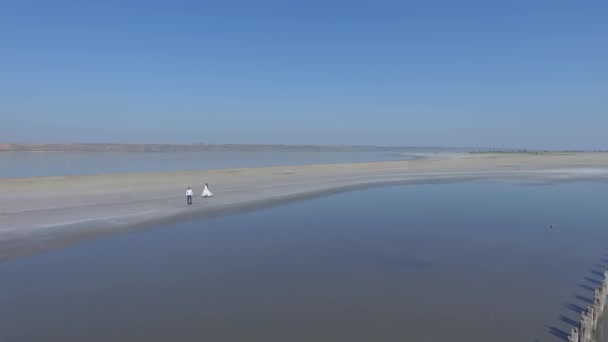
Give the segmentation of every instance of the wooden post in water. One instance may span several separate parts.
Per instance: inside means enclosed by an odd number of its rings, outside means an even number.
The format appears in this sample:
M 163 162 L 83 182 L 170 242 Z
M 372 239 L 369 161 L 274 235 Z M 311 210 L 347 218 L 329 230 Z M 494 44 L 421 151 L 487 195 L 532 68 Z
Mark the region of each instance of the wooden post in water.
M 603 315 L 608 299 L 608 269 L 604 273 L 604 277 L 601 284 L 594 292 L 593 304 L 581 313 L 580 324 L 580 330 L 576 328 L 571 329 L 570 335 L 568 337 L 568 342 L 593 342 L 592 337 Z
M 601 289 L 595 289 L 594 294 L 593 304 L 591 308 L 592 308 L 593 312 L 593 326 L 594 330 L 597 329 L 597 325 L 601 316 L 601 312 L 602 296 L 603 295 L 600 290 Z
M 576 328 L 572 328 L 571 331 L 570 335 L 568 337 L 568 342 L 580 342 L 579 339 L 578 329 Z
M 601 301 L 602 299 L 601 306 L 601 314 L 602 316 L 605 309 L 606 303 L 608 299 L 608 271 L 604 271 L 604 278 L 601 285 L 601 294 L 602 292 Z
M 591 342 L 592 328 L 592 319 L 589 314 L 588 310 L 581 313 L 580 326 L 581 326 L 580 337 L 580 342 Z
M 587 308 L 587 315 L 589 319 L 589 330 L 588 328 L 589 334 L 589 341 L 592 341 L 593 332 L 595 331 L 595 325 L 596 317 L 595 312 L 593 308 L 593 306 L 591 306 Z

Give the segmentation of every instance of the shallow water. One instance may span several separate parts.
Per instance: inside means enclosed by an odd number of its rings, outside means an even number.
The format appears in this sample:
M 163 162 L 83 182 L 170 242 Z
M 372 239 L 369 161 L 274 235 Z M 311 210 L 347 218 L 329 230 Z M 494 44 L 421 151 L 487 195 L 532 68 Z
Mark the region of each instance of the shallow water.
M 104 238 L 63 249 L 0 263 L 0 341 L 435 341 L 560 341 L 578 319 L 577 308 L 587 306 L 600 271 L 608 265 L 608 213 L 605 209 L 606 184 L 576 183 L 547 186 L 521 186 L 510 184 L 463 183 L 390 187 L 345 193 L 244 214 L 191 222 Z
M 394 153 L 374 152 L 201 152 L 140 153 L 103 152 L 0 152 L 0 178 L 19 177 L 52 176 L 84 174 L 178 171 L 187 170 L 237 168 L 319 164 L 371 162 L 384 161 L 407 160 L 414 157 Z

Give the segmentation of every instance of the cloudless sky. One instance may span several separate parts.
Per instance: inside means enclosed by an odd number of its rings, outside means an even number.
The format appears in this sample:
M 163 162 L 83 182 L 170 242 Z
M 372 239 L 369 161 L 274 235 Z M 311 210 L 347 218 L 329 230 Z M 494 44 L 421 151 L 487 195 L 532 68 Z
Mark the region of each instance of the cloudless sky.
M 608 0 L 490 0 L 402 1 L 374 0 L 240 1 L 0 0 L 0 142 L 248 143 L 331 144 L 429 146 L 563 148 L 608 148 Z

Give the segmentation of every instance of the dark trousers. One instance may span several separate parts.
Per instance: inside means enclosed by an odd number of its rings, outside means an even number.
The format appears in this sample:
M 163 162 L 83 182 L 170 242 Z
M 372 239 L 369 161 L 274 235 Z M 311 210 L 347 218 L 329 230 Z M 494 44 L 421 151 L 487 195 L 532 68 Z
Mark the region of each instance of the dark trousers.
M 190 205 L 192 204 L 192 195 L 187 195 L 187 204 Z

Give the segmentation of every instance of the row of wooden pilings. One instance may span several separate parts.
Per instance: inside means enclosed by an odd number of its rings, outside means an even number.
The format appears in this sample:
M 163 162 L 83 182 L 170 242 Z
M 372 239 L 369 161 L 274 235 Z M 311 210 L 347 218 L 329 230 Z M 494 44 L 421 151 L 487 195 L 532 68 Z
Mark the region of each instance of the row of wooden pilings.
M 593 304 L 585 309 L 586 310 L 581 313 L 580 324 L 579 328 L 572 328 L 570 335 L 568 337 L 568 342 L 591 342 L 594 333 L 603 314 L 608 297 L 608 271 L 605 271 L 603 280 L 597 289 L 595 289 L 594 294 Z

